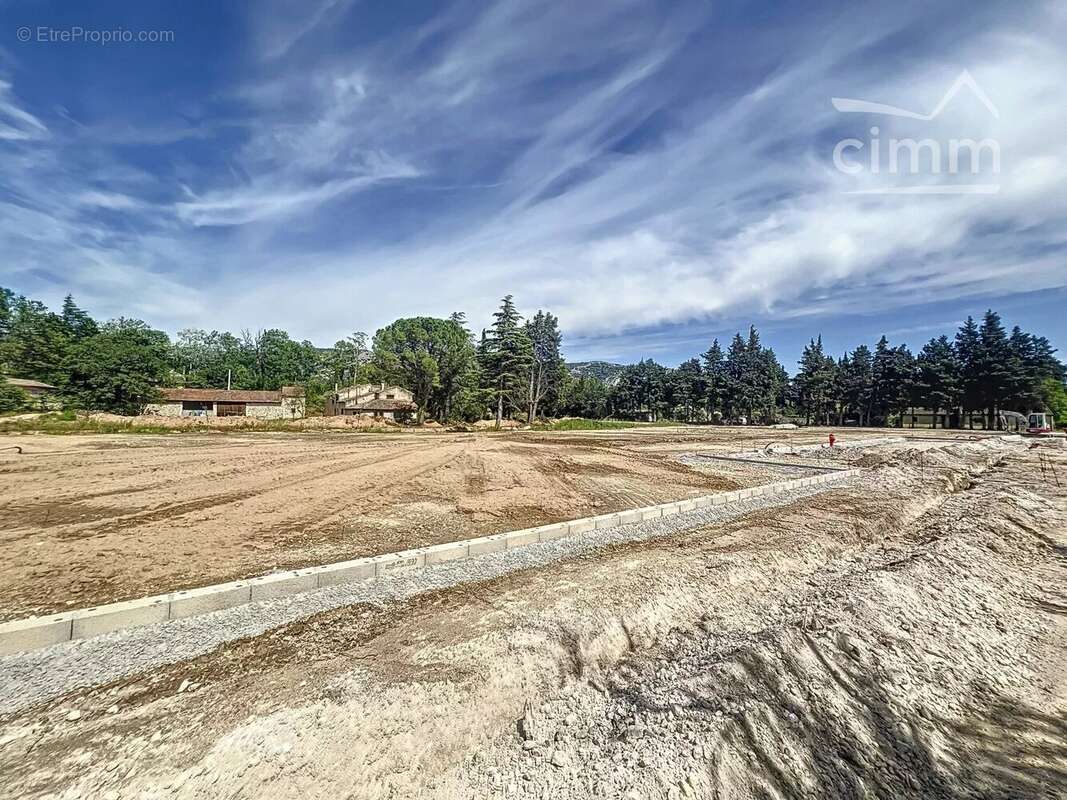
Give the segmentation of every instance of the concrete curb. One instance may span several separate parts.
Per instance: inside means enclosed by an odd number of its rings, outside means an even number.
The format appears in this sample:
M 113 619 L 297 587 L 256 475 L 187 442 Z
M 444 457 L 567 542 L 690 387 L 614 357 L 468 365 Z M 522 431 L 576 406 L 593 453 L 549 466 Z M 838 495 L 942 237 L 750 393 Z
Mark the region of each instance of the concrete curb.
M 438 563 L 492 553 L 594 531 L 682 513 L 713 505 L 725 505 L 758 496 L 768 496 L 798 488 L 827 485 L 861 473 L 860 469 L 846 469 L 820 475 L 782 481 L 755 487 L 492 535 L 461 541 L 291 571 L 279 572 L 253 578 L 45 616 L 21 619 L 0 624 L 0 655 L 36 649 L 114 631 L 214 612 L 251 602 L 295 594 L 347 582 L 378 579 L 431 567 Z

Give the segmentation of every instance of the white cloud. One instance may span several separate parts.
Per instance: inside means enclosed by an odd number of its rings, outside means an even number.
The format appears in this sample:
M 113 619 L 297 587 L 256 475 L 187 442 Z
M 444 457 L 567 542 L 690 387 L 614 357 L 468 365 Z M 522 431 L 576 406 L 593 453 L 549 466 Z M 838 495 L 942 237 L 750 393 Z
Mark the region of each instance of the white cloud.
M 14 96 L 11 83 L 0 79 L 0 140 L 15 141 L 23 141 L 47 138 L 49 132 L 45 124 L 32 114 L 26 111 L 19 105 Z
M 131 168 L 118 158 L 75 175 L 61 172 L 73 156 L 52 140 L 38 160 L 7 164 L 39 218 L 0 225 L 0 238 L 48 243 L 38 261 L 71 265 L 75 245 L 92 244 L 95 264 L 124 264 L 122 275 L 166 276 L 175 306 L 159 301 L 156 320 L 235 328 L 279 325 L 326 343 L 357 327 L 372 330 L 400 315 L 466 310 L 476 326 L 508 292 L 526 309 L 552 308 L 572 337 L 608 337 L 637 328 L 731 316 L 784 317 L 896 308 L 916 303 L 1066 284 L 1061 253 L 1067 230 L 1067 195 L 1063 188 L 1067 110 L 1060 76 L 1067 73 L 1065 18 L 1052 5 L 958 37 L 925 30 L 929 41 L 886 67 L 886 39 L 918 36 L 925 4 L 819 20 L 784 37 L 745 42 L 742 64 L 691 39 L 715 8 L 698 4 L 692 13 L 661 19 L 650 5 L 635 2 L 559 7 L 517 3 L 491 6 L 471 19 L 467 9 L 444 11 L 420 29 L 347 52 L 315 53 L 310 46 L 345 9 L 327 4 L 256 22 L 254 67 L 228 97 L 241 111 L 228 120 L 246 135 L 227 141 L 223 166 L 179 162 L 176 173 L 107 184 Z M 964 67 L 1001 111 L 997 120 L 963 95 L 922 130 L 932 136 L 996 136 L 1003 149 L 1002 191 L 997 196 L 855 197 L 845 191 L 880 185 L 876 176 L 853 178 L 833 170 L 830 150 L 840 135 L 867 136 L 869 121 L 834 112 L 831 96 L 860 97 L 908 108 L 931 109 Z M 385 186 L 405 191 L 374 223 L 386 229 L 362 236 L 371 224 L 348 209 L 373 205 Z M 130 229 L 117 230 L 77 216 L 96 207 L 130 214 Z M 882 135 L 914 135 L 915 128 L 887 120 Z M 13 95 L 1 84 L 0 113 Z M 721 32 L 708 40 L 734 46 Z M 638 146 L 615 146 L 632 135 Z

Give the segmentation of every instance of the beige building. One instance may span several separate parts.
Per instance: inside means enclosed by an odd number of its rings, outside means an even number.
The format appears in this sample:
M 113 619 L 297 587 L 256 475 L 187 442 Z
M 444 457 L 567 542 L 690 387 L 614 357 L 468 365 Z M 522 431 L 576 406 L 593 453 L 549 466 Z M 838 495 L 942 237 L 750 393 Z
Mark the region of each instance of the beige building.
M 168 417 L 187 416 L 244 416 L 262 419 L 301 419 L 305 413 L 305 394 L 303 388 L 288 386 L 275 391 L 174 388 L 165 388 L 160 390 L 162 402 L 147 405 L 145 413 Z
M 340 415 L 358 415 L 387 418 L 397 420 L 406 418 L 414 414 L 416 410 L 412 393 L 400 386 L 378 383 L 376 384 L 361 384 L 341 389 L 326 399 L 325 414 L 329 416 Z

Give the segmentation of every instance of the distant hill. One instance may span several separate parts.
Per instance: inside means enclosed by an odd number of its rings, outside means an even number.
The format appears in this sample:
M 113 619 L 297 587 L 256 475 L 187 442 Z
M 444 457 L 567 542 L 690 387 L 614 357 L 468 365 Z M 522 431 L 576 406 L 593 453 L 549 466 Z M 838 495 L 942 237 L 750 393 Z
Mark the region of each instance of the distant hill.
M 589 361 L 565 363 L 567 368 L 575 377 L 594 377 L 609 384 L 616 383 L 625 365 L 602 361 Z

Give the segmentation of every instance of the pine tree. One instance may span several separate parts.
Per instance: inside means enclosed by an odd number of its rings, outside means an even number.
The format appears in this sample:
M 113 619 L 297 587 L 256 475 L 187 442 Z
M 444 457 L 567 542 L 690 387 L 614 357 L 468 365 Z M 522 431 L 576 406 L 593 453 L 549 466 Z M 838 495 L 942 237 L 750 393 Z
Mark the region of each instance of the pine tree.
M 856 414 L 859 426 L 869 425 L 873 398 L 873 358 L 869 348 L 865 345 L 860 345 L 852 353 L 844 358 L 840 371 L 839 386 L 839 399 L 843 407 Z
M 972 317 L 968 316 L 965 322 L 956 333 L 954 344 L 957 360 L 960 366 L 960 401 L 962 411 L 967 415 L 973 428 L 973 417 L 969 416 L 981 407 L 982 378 L 981 369 L 981 345 L 978 327 Z
M 525 380 L 534 357 L 532 342 L 520 323 L 522 319 L 514 306 L 512 294 L 503 298 L 499 311 L 494 314 L 494 322 L 483 338 L 482 349 L 482 370 L 487 387 L 491 390 L 496 410 L 496 422 L 498 426 L 502 423 L 505 406 L 519 409 L 526 384 Z
M 525 331 L 531 343 L 532 351 L 526 382 L 527 389 L 525 398 L 528 424 L 532 424 L 537 416 L 539 408 L 543 403 L 553 408 L 558 401 L 560 388 L 565 371 L 561 350 L 562 337 L 558 328 L 558 319 L 551 314 L 538 310 L 535 316 L 525 324 Z
M 981 407 L 985 409 L 987 418 L 986 429 L 996 428 L 996 414 L 1011 389 L 1010 350 L 1007 336 L 998 314 L 988 309 L 979 330 L 979 373 L 981 380 L 979 395 L 981 399 Z
M 712 344 L 702 356 L 702 368 L 705 384 L 704 400 L 706 414 L 710 420 L 717 411 L 722 417 L 726 386 L 725 358 L 718 339 L 714 339 Z
M 800 363 L 800 369 L 795 380 L 800 404 L 805 413 L 808 424 L 814 419 L 818 425 L 828 423 L 830 410 L 834 402 L 833 391 L 836 374 L 836 365 L 832 358 L 826 357 L 820 335 L 817 340 L 813 339 L 804 349 Z
M 63 302 L 61 316 L 63 323 L 67 330 L 72 341 L 78 341 L 98 333 L 98 327 L 93 319 L 84 311 L 76 305 L 71 294 L 67 294 Z
M 961 392 L 962 368 L 955 349 L 946 335 L 928 341 L 918 356 L 917 361 L 916 391 L 918 402 L 930 410 L 934 415 L 933 424 L 936 428 L 938 414 L 943 411 L 950 414 L 959 405 Z

